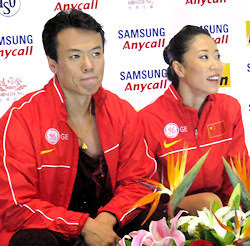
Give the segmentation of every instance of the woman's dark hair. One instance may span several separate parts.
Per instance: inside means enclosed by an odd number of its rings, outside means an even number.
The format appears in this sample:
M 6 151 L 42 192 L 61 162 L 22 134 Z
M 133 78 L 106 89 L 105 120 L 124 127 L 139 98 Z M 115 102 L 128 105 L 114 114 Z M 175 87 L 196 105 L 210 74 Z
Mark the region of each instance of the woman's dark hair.
M 61 31 L 67 28 L 77 28 L 83 30 L 87 30 L 94 31 L 100 34 L 102 39 L 103 49 L 105 41 L 104 32 L 101 25 L 91 16 L 79 10 L 75 9 L 70 10 L 62 11 L 52 18 L 45 23 L 44 29 L 42 35 L 42 39 L 45 52 L 47 56 L 56 61 L 57 61 L 57 49 L 58 45 L 57 38 L 57 34 Z
M 168 45 L 165 48 L 163 52 L 163 56 L 165 61 L 169 66 L 167 70 L 167 78 L 172 81 L 172 83 L 176 90 L 178 89 L 179 81 L 179 79 L 172 66 L 173 61 L 177 61 L 180 63 L 182 63 L 184 59 L 184 55 L 187 51 L 188 50 L 190 41 L 198 35 L 203 34 L 210 36 L 209 32 L 197 26 L 187 25 L 181 29 L 170 41 Z

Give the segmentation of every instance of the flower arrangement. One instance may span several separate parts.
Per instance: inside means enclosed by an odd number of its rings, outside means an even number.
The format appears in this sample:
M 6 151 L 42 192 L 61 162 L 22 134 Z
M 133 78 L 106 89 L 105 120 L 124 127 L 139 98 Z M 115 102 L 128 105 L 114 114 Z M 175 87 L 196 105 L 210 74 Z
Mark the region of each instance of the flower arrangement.
M 167 221 L 165 217 L 158 221 L 152 221 L 149 227 L 149 231 L 141 230 L 132 232 L 128 235 L 124 236 L 120 242 L 120 246 L 189 246 L 201 245 L 210 246 L 245 245 L 250 245 L 250 211 L 244 213 L 239 205 L 239 200 L 241 189 L 240 183 L 234 189 L 228 204 L 227 206 L 219 208 L 217 202 L 211 202 L 212 205 L 210 209 L 205 208 L 201 211 L 198 211 L 198 216 L 180 216 L 186 211 L 182 210 L 173 218 Z
M 145 230 L 141 230 L 130 233 L 129 236 L 125 236 L 120 242 L 120 245 L 123 246 L 129 245 L 134 246 L 139 246 L 143 245 L 147 246 L 158 245 L 171 245 L 174 241 L 177 246 L 181 246 L 184 245 L 185 237 L 183 233 L 179 230 L 177 230 L 177 224 L 179 216 L 185 211 L 181 210 L 173 219 L 170 220 L 170 225 L 168 225 L 168 224 L 165 217 L 158 221 L 152 221 L 150 224 L 149 228 L 149 232 Z
M 186 216 L 180 217 L 177 223 L 177 228 L 183 232 L 185 236 L 186 240 L 185 245 L 192 245 L 191 242 L 196 240 L 201 239 L 212 242 L 214 246 L 215 245 L 221 246 L 232 245 L 237 245 L 241 242 L 248 242 L 250 246 L 250 211 L 243 212 L 239 204 L 240 198 L 241 188 L 240 190 L 241 185 L 238 183 L 233 192 L 231 196 L 227 206 L 221 207 L 221 208 L 215 203 L 209 209 L 205 208 L 201 211 L 197 211 L 198 216 Z
M 229 177 L 231 182 L 234 188 L 239 182 L 241 185 L 241 204 L 244 210 L 246 211 L 250 210 L 250 157 L 247 162 L 244 154 L 242 158 L 241 159 L 240 155 L 234 157 L 234 162 L 232 158 L 230 159 L 231 165 L 231 167 L 224 157 L 223 159 L 224 165 Z
M 152 203 L 151 208 L 146 218 L 142 224 L 144 224 L 154 212 L 159 204 L 160 198 L 162 194 L 166 194 L 170 196 L 170 199 L 168 203 L 168 213 L 171 218 L 173 217 L 174 211 L 178 206 L 186 194 L 196 176 L 204 162 L 209 152 L 209 151 L 201 157 L 191 170 L 186 174 L 184 175 L 185 171 L 187 156 L 188 151 L 187 146 L 184 146 L 184 150 L 181 159 L 178 152 L 176 163 L 175 162 L 173 156 L 170 156 L 168 160 L 168 178 L 170 186 L 170 189 L 166 188 L 164 185 L 153 180 L 145 179 L 137 180 L 142 184 L 152 189 L 153 193 L 147 195 L 141 199 L 131 208 L 129 212 L 139 207 L 143 206 L 147 204 Z
M 232 193 L 227 206 L 220 207 L 218 201 L 211 198 L 210 209 L 204 207 L 202 211 L 197 211 L 198 216 L 186 216 L 182 214 L 187 211 L 182 210 L 173 218 L 173 212 L 177 207 L 185 195 L 192 183 L 202 165 L 205 160 L 208 153 L 205 154 L 188 173 L 184 177 L 185 166 L 187 155 L 187 149 L 183 154 L 181 162 L 178 155 L 176 165 L 172 157 L 169 158 L 168 165 L 169 173 L 172 175 L 168 177 L 170 185 L 170 189 L 168 189 L 161 184 L 151 180 L 145 180 L 137 181 L 151 188 L 154 192 L 139 200 L 133 207 L 132 210 L 145 204 L 152 203 L 152 207 L 143 223 L 152 215 L 158 205 L 161 194 L 168 194 L 170 197 L 168 205 L 168 211 L 169 219 L 163 218 L 158 221 L 152 221 L 149 226 L 149 231 L 144 230 L 134 231 L 122 238 L 119 243 L 120 246 L 206 246 L 250 245 L 250 200 L 249 196 L 250 186 L 250 161 L 246 163 L 245 157 L 241 160 L 240 156 L 231 159 L 231 165 L 223 158 L 224 164 L 234 189 Z

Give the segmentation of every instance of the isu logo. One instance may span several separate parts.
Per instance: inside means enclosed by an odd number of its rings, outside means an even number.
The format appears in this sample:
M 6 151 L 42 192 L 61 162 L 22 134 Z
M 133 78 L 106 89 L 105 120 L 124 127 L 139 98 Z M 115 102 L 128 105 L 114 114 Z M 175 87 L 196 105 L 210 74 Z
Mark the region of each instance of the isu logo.
M 13 16 L 19 11 L 21 4 L 20 0 L 0 0 L 0 15 L 7 17 L 9 17 Z
M 164 128 L 164 134 L 169 138 L 176 138 L 174 137 L 178 136 L 179 132 L 179 127 L 174 123 L 168 123 Z
M 60 136 L 59 132 L 55 129 L 53 128 L 51 128 L 47 130 L 45 134 L 45 138 L 49 144 L 56 145 L 60 138 Z

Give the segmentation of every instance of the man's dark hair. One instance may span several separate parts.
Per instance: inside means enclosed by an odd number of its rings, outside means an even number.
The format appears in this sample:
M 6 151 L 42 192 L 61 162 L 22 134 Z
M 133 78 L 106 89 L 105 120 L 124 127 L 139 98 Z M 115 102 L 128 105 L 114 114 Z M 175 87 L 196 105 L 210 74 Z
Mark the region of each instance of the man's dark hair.
M 96 31 L 94 32 L 100 33 L 102 39 L 103 49 L 105 41 L 104 32 L 101 25 L 91 16 L 79 10 L 75 9 L 70 10 L 62 11 L 52 18 L 45 23 L 44 29 L 42 35 L 42 39 L 44 48 L 46 55 L 57 62 L 57 49 L 58 45 L 57 38 L 57 34 L 61 31 L 67 28 L 77 28 L 83 30 Z

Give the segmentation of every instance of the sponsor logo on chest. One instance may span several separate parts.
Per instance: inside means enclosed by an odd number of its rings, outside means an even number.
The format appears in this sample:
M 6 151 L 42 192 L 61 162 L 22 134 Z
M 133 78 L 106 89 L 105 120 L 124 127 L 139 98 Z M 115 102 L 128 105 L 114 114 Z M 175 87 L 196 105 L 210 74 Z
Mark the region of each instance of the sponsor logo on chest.
M 164 134 L 169 138 L 174 138 L 178 136 L 180 132 L 183 133 L 188 132 L 188 127 L 186 126 L 178 126 L 177 124 L 172 122 L 173 123 L 168 123 L 164 128 Z
M 57 144 L 60 139 L 63 140 L 69 140 L 69 135 L 64 133 L 60 134 L 58 130 L 54 128 L 50 128 L 46 131 L 45 136 L 45 138 L 48 143 L 53 145 Z

